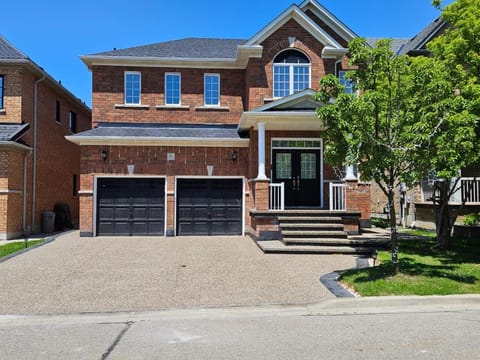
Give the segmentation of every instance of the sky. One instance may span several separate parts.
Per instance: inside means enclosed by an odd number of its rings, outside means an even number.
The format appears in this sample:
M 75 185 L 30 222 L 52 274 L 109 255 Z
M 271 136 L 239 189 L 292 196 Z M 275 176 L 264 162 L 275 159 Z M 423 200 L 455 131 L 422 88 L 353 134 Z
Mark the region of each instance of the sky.
M 91 106 L 91 74 L 81 60 L 79 56 L 119 49 L 190 37 L 200 37 L 248 39 L 274 19 L 292 4 L 300 4 L 303 0 L 244 0 L 240 1 L 218 0 L 176 0 L 68 0 L 1 0 L 0 5 L 0 33 L 9 41 L 89 106 Z M 360 36 L 370 37 L 411 38 L 439 16 L 440 12 L 431 5 L 431 0 L 318 0 L 321 4 Z M 445 6 L 454 0 L 444 0 Z

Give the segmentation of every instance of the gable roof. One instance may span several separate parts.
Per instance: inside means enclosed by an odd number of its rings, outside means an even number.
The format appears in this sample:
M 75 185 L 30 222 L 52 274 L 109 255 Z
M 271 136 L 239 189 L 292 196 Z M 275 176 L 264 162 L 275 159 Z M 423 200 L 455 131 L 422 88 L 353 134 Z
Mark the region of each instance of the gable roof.
M 0 34 L 0 59 L 19 60 L 28 60 L 28 57 L 24 54 L 18 49 L 14 47 L 11 43 Z
M 22 124 L 4 123 L 0 123 L 0 140 L 1 142 L 8 141 L 16 141 L 20 139 L 25 133 L 29 128 L 29 124 Z
M 347 42 L 347 43 L 359 36 L 344 23 L 340 20 L 326 8 L 318 2 L 313 0 L 306 0 L 298 6 L 305 12 L 309 9 L 316 16 L 331 28 Z
M 428 50 L 426 48 L 427 43 L 437 36 L 440 32 L 444 30 L 447 25 L 444 20 L 439 17 L 432 22 L 416 35 L 401 49 L 400 54 L 418 55 L 419 54 L 428 54 Z
M 305 13 L 301 8 L 294 4 L 288 8 L 262 29 L 249 39 L 246 45 L 258 45 L 280 28 L 291 19 L 293 19 L 308 31 L 315 38 L 328 48 L 334 49 L 345 50 L 343 47 L 324 30 L 320 27 L 309 17 Z
M 390 46 L 391 50 L 395 55 L 400 55 L 406 45 L 409 41 L 409 39 L 405 38 L 390 38 L 391 42 Z M 367 38 L 365 39 L 368 45 L 372 47 L 376 44 L 377 41 L 384 39 L 385 38 L 380 38 L 374 37 L 376 38 Z

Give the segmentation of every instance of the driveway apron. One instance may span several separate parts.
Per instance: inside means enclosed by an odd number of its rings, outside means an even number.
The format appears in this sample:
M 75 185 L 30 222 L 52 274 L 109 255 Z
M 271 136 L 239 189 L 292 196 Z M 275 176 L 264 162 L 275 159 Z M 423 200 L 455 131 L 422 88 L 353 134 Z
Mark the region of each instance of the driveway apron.
M 222 237 L 112 237 L 80 238 L 78 232 L 71 232 L 58 237 L 55 241 L 4 262 L 0 264 L 0 314 L 33 314 L 156 310 L 175 308 L 247 306 L 278 304 L 308 304 L 334 297 L 320 282 L 320 277 L 326 273 L 355 266 L 355 257 L 340 255 L 264 255 L 250 238 L 238 236 Z

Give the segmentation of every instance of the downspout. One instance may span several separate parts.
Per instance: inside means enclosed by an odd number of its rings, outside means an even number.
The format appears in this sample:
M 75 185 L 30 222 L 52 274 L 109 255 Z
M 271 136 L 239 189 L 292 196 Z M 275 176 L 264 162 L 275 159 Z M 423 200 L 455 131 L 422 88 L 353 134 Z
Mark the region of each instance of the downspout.
M 28 164 L 27 157 L 31 155 L 33 151 L 29 151 L 29 152 L 24 154 L 23 169 L 23 194 L 22 215 L 22 229 L 24 234 L 28 233 L 27 232 L 26 225 L 27 217 L 26 213 L 27 209 L 27 166 Z
M 334 68 L 335 74 L 335 76 L 338 77 L 338 64 L 342 62 L 342 58 L 340 58 L 340 59 L 336 61 L 334 65 L 335 69 Z
M 32 194 L 31 221 L 32 233 L 35 228 L 35 219 L 36 197 L 36 174 L 37 170 L 36 167 L 37 139 L 38 117 L 38 84 L 46 79 L 45 72 L 43 72 L 42 77 L 34 82 L 34 96 L 33 100 L 34 102 L 33 125 L 33 144 L 32 149 L 33 153 L 32 162 Z

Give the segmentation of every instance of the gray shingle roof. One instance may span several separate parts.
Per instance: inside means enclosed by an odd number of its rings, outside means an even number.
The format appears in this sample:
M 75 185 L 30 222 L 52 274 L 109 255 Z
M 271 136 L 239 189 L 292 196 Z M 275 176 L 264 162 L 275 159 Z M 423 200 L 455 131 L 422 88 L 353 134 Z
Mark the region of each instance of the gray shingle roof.
M 108 56 L 131 57 L 145 57 L 168 58 L 183 58 L 224 59 L 235 59 L 238 46 L 243 44 L 248 40 L 236 39 L 224 39 L 202 38 L 187 38 L 183 39 L 123 49 L 115 50 L 94 54 L 91 56 Z
M 16 48 L 9 42 L 0 34 L 0 59 L 18 60 L 22 60 L 27 59 L 29 58 L 19 50 Z
M 9 124 L 1 123 L 0 126 L 0 141 L 15 141 L 19 139 L 28 129 L 29 128 L 29 124 Z
M 237 125 L 220 125 L 198 124 L 193 125 L 189 124 L 137 124 L 115 123 L 100 123 L 96 128 L 73 135 L 72 137 L 81 138 L 104 137 L 128 137 L 151 138 L 181 138 L 186 139 L 190 138 L 217 139 L 240 139 L 237 129 Z
M 393 53 L 397 55 L 397 54 L 401 53 L 402 50 L 404 46 L 408 43 L 409 39 L 403 38 L 392 38 L 391 41 L 391 49 Z M 377 41 L 381 40 L 383 38 L 379 38 L 377 37 L 375 38 L 366 38 L 367 43 L 371 46 L 373 47 Z
M 446 25 L 445 21 L 440 18 L 438 18 L 431 23 L 410 40 L 401 50 L 400 54 L 410 54 L 416 51 L 426 51 L 425 46 L 428 42 L 438 34 Z

